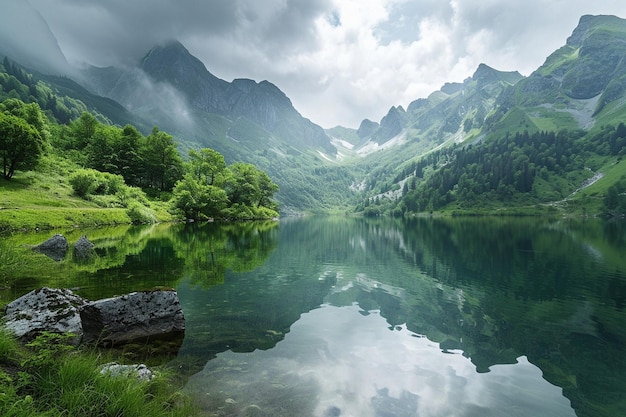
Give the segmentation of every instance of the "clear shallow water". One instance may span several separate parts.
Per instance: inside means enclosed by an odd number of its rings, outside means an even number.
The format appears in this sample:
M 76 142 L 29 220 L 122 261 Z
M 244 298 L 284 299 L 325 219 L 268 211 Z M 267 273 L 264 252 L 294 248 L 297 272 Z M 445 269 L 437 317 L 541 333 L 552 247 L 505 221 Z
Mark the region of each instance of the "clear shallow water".
M 626 224 L 595 221 L 581 222 L 538 219 L 418 219 L 405 221 L 334 218 L 281 219 L 280 223 L 168 225 L 119 231 L 95 231 L 87 236 L 96 244 L 99 257 L 90 263 L 79 263 L 70 258 L 46 266 L 45 279 L 31 279 L 7 289 L 15 296 L 39 285 L 75 287 L 78 294 L 94 299 L 157 286 L 176 287 L 188 322 L 185 338 L 170 364 L 190 376 L 186 389 L 209 415 L 228 416 L 611 416 L 626 415 Z

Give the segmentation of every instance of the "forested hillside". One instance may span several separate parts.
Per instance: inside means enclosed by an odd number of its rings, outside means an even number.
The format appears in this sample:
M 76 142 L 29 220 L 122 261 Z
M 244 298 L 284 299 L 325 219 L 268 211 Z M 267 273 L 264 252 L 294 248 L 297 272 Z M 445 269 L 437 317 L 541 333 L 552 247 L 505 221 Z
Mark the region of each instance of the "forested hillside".
M 620 124 L 616 127 L 609 126 L 592 135 L 586 135 L 581 131 L 538 132 L 531 134 L 527 132 L 508 135 L 480 144 L 464 146 L 455 146 L 434 152 L 416 162 L 407 165 L 397 180 L 404 180 L 401 198 L 396 200 L 381 198 L 367 201 L 360 206 L 366 214 L 375 215 L 386 212 L 401 215 L 409 213 L 430 212 L 442 209 L 464 211 L 507 209 L 513 212 L 523 213 L 525 209 L 544 211 L 566 204 L 581 210 L 582 214 L 599 213 L 617 215 L 626 212 L 626 165 L 621 161 L 626 152 L 626 125 Z M 579 190 L 604 176 L 599 171 L 616 178 L 606 189 L 596 189 L 590 194 Z M 575 197 L 577 190 L 581 195 Z
M 240 162 L 227 166 L 222 155 L 211 149 L 192 149 L 184 162 L 173 136 L 154 127 L 149 135 L 143 135 L 134 125 L 114 126 L 104 116 L 87 112 L 88 107 L 82 100 L 57 95 L 50 86 L 5 58 L 0 71 L 0 160 L 3 168 L 0 203 L 0 228 L 9 229 L 29 226 L 29 220 L 38 207 L 43 214 L 50 205 L 69 212 L 101 208 L 112 210 L 111 222 L 127 221 L 141 223 L 174 217 L 201 219 L 213 218 L 234 219 L 272 218 L 278 216 L 278 206 L 273 196 L 279 189 L 268 175 L 251 164 Z M 44 216 L 40 219 L 40 227 L 54 226 L 55 220 Z M 50 196 L 42 198 L 41 192 Z

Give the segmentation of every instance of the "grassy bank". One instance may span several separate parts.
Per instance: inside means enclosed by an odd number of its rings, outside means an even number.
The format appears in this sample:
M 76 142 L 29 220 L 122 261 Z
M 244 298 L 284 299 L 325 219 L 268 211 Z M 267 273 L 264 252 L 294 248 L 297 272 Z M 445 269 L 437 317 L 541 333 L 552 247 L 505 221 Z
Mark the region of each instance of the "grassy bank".
M 119 376 L 103 375 L 99 372 L 103 364 L 109 362 L 111 358 L 91 348 L 78 348 L 66 343 L 68 338 L 64 336 L 44 334 L 27 345 L 22 345 L 10 334 L 0 330 L 0 415 L 7 417 L 75 417 L 116 417 L 121 416 L 182 417 L 198 415 L 190 400 L 180 392 L 180 384 L 164 370 L 155 373 L 155 377 L 149 381 L 140 381 L 134 376 Z
M 53 155 L 46 155 L 35 171 L 19 172 L 10 180 L 0 179 L 0 232 L 7 232 L 79 227 L 92 227 L 105 225 L 130 224 L 141 216 L 157 221 L 168 221 L 172 219 L 166 203 L 159 201 L 148 201 L 143 193 L 127 188 L 124 193 L 108 196 L 91 196 L 87 199 L 76 196 L 68 179 L 79 167 L 67 160 Z

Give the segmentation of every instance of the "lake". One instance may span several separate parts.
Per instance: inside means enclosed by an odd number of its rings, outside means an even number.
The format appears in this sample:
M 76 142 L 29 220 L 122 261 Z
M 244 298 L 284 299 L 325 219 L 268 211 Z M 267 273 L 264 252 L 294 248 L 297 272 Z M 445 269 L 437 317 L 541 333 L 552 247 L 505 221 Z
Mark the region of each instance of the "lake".
M 185 389 L 210 416 L 399 416 L 626 416 L 626 226 L 625 222 L 585 221 L 533 218 L 422 218 L 407 220 L 309 217 L 282 219 L 278 222 L 231 224 L 205 223 L 100 229 L 85 232 L 96 245 L 97 257 L 85 263 L 70 258 L 58 263 L 36 254 L 34 264 L 45 265 L 45 276 L 24 277 L 3 291 L 3 298 L 16 297 L 39 285 L 68 287 L 86 298 L 96 299 L 157 286 L 176 287 L 186 317 L 187 331 L 170 365 L 189 376 Z M 37 235 L 20 236 L 22 242 L 38 243 L 49 236 Z M 71 243 L 85 231 L 67 234 Z

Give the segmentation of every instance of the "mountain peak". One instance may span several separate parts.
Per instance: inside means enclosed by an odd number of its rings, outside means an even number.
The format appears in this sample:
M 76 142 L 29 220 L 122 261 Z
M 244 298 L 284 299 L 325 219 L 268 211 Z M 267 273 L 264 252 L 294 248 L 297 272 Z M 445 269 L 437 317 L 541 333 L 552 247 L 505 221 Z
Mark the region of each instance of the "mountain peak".
M 514 84 L 518 81 L 524 77 L 517 71 L 506 72 L 504 71 L 499 71 L 483 63 L 481 63 L 471 78 L 476 81 L 480 84 L 487 84 L 495 82 L 504 82 L 510 84 Z
M 567 40 L 566 44 L 570 46 L 579 47 L 598 29 L 619 27 L 619 31 L 623 31 L 624 19 L 611 15 L 584 15 L 580 18 L 579 23 L 572 33 L 572 34 Z
M 190 73 L 195 76 L 208 74 L 208 71 L 202 62 L 196 58 L 178 41 L 172 40 L 151 49 L 142 59 L 140 63 L 140 67 L 158 81 L 164 80 L 181 80 L 183 77 L 187 79 Z

